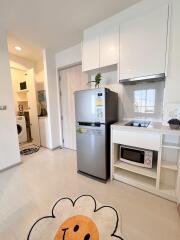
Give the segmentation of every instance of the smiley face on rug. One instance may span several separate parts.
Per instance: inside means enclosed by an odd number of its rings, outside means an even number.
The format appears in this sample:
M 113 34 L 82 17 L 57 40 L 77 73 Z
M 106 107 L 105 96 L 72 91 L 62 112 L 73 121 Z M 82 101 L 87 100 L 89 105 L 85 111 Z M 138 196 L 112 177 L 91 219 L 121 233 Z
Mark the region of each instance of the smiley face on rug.
M 113 207 L 109 206 L 104 206 L 95 200 L 92 196 L 88 195 L 83 195 L 74 200 L 67 198 L 63 198 L 57 201 L 53 207 L 50 215 L 41 218 L 35 222 L 31 228 L 27 237 L 27 240 L 115 240 L 119 239 L 123 240 L 121 230 L 119 226 L 121 222 L 117 212 Z
M 68 219 L 62 224 L 58 230 L 54 239 L 55 240 L 61 240 L 59 239 L 66 240 L 71 240 L 69 239 L 78 240 L 80 239 L 85 240 L 99 240 L 99 233 L 96 224 L 88 217 L 82 215 L 78 215 Z

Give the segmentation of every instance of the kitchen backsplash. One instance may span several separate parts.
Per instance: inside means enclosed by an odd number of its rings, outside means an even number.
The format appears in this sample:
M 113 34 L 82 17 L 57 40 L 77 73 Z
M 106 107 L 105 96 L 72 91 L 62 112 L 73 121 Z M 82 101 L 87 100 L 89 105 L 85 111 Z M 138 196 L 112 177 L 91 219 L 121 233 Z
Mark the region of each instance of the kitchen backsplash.
M 116 65 L 104 68 L 101 69 L 102 77 L 102 81 L 99 87 L 106 87 L 118 93 L 119 97 L 119 120 L 130 119 L 146 119 L 158 121 L 162 121 L 163 115 L 163 107 L 164 91 L 165 83 L 164 81 L 150 82 L 140 82 L 136 84 L 128 85 L 119 84 L 117 81 L 117 67 Z M 92 81 L 95 79 L 95 75 L 100 71 L 98 70 L 92 72 L 89 76 L 89 80 Z M 94 82 L 91 85 L 92 89 L 94 86 Z
M 164 92 L 164 88 L 165 84 L 164 81 L 159 81 L 157 82 L 149 82 L 139 83 L 132 85 L 124 85 L 123 90 L 123 112 L 124 118 L 143 118 L 153 120 L 162 121 L 163 117 L 163 106 Z

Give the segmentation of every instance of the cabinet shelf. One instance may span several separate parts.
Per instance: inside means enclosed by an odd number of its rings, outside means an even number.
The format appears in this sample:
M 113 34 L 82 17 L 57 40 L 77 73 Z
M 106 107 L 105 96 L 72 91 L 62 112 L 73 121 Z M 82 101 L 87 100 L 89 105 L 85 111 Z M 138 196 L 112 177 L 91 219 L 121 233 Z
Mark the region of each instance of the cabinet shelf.
M 175 149 L 180 150 L 180 146 L 178 144 L 172 143 L 165 143 L 161 146 L 164 148 Z
M 161 167 L 164 168 L 171 170 L 177 171 L 178 169 L 177 164 L 174 162 L 162 161 Z
M 159 187 L 160 192 L 161 192 L 166 195 L 171 196 L 174 198 L 176 198 L 176 192 L 174 188 L 172 187 L 161 183 L 160 185 L 160 189 Z
M 133 165 L 120 161 L 116 161 L 114 165 L 114 167 L 121 169 L 123 169 L 127 171 L 133 172 L 133 173 L 142 175 L 148 177 L 155 179 L 157 178 L 157 166 L 154 166 L 154 167 L 150 169 L 137 166 Z
M 147 177 L 134 173 L 121 169 L 116 168 L 114 172 L 114 178 L 119 181 L 121 181 L 125 183 L 129 184 L 135 187 L 141 188 L 145 190 L 148 189 L 151 191 L 155 191 L 156 185 L 156 180 L 152 178 Z

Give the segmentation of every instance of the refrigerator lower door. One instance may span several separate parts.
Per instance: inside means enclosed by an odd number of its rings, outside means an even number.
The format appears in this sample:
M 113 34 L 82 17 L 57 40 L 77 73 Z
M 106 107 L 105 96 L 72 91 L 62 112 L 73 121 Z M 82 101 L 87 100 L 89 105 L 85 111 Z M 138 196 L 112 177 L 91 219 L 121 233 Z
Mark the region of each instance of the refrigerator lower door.
M 85 126 L 77 126 L 77 165 L 78 171 L 80 171 L 99 178 L 105 180 L 107 179 L 107 172 L 106 151 L 106 126 L 101 124 L 99 127 Z

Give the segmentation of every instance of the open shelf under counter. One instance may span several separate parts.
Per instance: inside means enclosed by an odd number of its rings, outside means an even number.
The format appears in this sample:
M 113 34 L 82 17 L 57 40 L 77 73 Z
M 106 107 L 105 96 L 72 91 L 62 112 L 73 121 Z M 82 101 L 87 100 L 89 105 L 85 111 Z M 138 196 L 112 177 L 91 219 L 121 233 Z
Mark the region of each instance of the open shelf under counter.
M 156 189 L 156 180 L 153 178 L 148 177 L 144 176 L 131 172 L 127 171 L 123 169 L 116 168 L 114 171 L 114 179 L 115 179 L 122 182 L 129 184 L 133 186 L 144 190 L 155 191 Z
M 161 126 L 159 129 L 155 128 L 143 129 L 130 128 L 120 124 L 116 124 L 111 127 L 111 178 L 124 183 L 140 189 L 162 197 L 171 201 L 177 202 L 177 190 L 178 184 L 180 177 L 180 130 L 172 130 L 168 127 Z M 145 168 L 129 164 L 124 162 L 120 160 L 120 145 L 125 145 L 133 147 L 147 149 L 155 151 L 158 153 L 158 157 L 152 169 Z M 134 142 L 131 142 L 133 138 Z
M 167 169 L 175 171 L 178 171 L 178 168 L 177 163 L 173 162 L 166 161 L 162 161 L 161 163 L 161 167 Z
M 169 196 L 173 199 L 171 200 L 175 200 L 176 198 L 176 192 L 175 188 L 171 187 L 172 186 L 168 186 L 166 185 L 161 183 L 159 189 L 159 191 L 163 194 L 167 196 Z
M 150 168 L 145 168 L 133 165 L 123 162 L 119 160 L 115 162 L 114 167 L 121 169 L 123 169 L 127 171 L 133 172 L 133 173 L 141 175 L 155 179 L 157 178 L 157 166 L 152 167 L 154 168 L 148 169 Z

